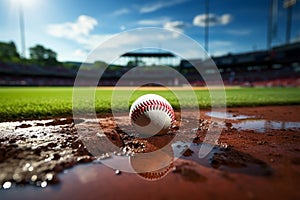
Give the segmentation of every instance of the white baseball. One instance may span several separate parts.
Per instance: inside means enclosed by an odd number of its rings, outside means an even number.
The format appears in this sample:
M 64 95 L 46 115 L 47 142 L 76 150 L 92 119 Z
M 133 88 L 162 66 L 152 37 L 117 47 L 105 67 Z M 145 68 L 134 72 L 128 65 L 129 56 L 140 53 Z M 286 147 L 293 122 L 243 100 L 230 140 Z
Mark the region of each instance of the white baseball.
M 167 100 L 160 96 L 155 94 L 148 94 L 140 97 L 133 103 L 130 109 L 129 115 L 132 124 L 135 128 L 136 132 L 141 136 L 145 137 L 149 137 L 157 134 L 161 135 L 162 134 L 166 134 L 175 121 L 175 116 L 173 108 Z

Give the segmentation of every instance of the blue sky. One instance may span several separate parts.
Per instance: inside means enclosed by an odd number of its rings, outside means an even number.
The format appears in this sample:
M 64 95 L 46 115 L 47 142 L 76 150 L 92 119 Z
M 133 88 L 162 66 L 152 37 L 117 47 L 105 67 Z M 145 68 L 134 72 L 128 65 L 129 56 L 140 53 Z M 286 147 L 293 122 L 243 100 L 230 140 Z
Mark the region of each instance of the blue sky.
M 117 0 L 101 1 L 71 0 L 0 0 L 0 41 L 14 41 L 20 52 L 20 37 L 18 9 L 18 2 L 22 2 L 24 11 L 26 42 L 26 47 L 28 48 L 37 44 L 41 44 L 56 51 L 60 61 L 84 61 L 89 52 L 106 40 L 123 31 L 145 27 L 154 27 L 167 28 L 185 34 L 204 47 L 204 33 L 203 20 L 205 20 L 205 0 L 129 0 L 123 1 Z M 210 16 L 211 22 L 209 39 L 209 55 L 220 55 L 228 53 L 246 52 L 255 49 L 265 49 L 268 19 L 269 0 L 245 0 L 241 1 L 235 0 L 210 0 Z M 286 13 L 282 6 L 283 0 L 278 0 L 277 33 L 273 40 L 273 45 L 285 43 Z M 292 32 L 291 37 L 292 41 L 300 41 L 300 3 L 299 0 L 293 8 Z M 163 48 L 163 43 L 157 42 L 157 47 Z M 182 45 L 178 40 L 178 48 Z M 190 57 L 198 57 L 191 53 Z M 141 48 L 143 43 L 139 40 Z M 122 49 L 122 44 L 118 47 Z M 102 59 L 106 60 L 105 55 Z

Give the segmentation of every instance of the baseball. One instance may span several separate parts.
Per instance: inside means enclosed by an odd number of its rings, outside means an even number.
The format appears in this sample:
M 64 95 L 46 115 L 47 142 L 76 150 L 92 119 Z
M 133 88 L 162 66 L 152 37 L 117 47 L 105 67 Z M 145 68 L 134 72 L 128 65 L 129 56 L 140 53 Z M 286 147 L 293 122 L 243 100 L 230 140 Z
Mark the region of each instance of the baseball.
M 150 137 L 154 135 L 159 135 L 166 134 L 175 121 L 175 116 L 173 108 L 167 100 L 160 96 L 155 94 L 148 94 L 140 97 L 133 103 L 130 109 L 129 116 L 131 120 L 132 125 L 134 126 L 136 131 L 140 136 L 145 137 Z

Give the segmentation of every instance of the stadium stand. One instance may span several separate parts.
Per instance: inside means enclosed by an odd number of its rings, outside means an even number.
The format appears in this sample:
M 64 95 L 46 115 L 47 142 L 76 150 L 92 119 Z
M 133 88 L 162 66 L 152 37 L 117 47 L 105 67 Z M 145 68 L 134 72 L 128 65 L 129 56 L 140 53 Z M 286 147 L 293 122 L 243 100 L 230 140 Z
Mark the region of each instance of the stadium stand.
M 275 47 L 270 50 L 249 52 L 237 54 L 229 54 L 217 57 L 211 57 L 218 68 L 218 72 L 211 69 L 207 61 L 199 59 L 181 60 L 179 66 L 172 66 L 181 73 L 192 85 L 199 86 L 205 86 L 205 82 L 201 75 L 212 78 L 215 74 L 220 73 L 225 85 L 258 86 L 279 86 L 286 87 L 291 86 L 296 87 L 300 87 L 300 42 L 288 44 Z M 14 64 L 8 64 L 0 61 L 0 86 L 73 86 L 76 77 L 78 68 L 67 68 L 56 66 L 45 66 Z M 121 76 L 128 72 L 131 79 L 123 83 L 129 85 L 139 85 L 137 77 L 151 80 L 156 77 L 165 85 L 181 85 L 182 81 L 172 73 L 166 73 L 158 68 L 149 66 L 152 72 L 143 74 L 139 71 L 131 70 L 135 66 L 113 66 L 116 68 L 107 68 L 99 81 L 99 85 L 111 86 L 116 84 Z M 93 69 L 91 64 L 85 64 L 90 67 L 82 71 L 81 85 L 91 85 L 95 84 L 90 79 L 102 69 Z M 200 75 L 193 66 L 201 68 L 204 74 Z M 165 53 L 162 55 L 151 54 L 151 56 L 172 56 L 174 55 Z M 134 57 L 136 54 L 126 54 L 124 55 Z M 138 54 L 140 60 L 142 56 L 150 56 Z

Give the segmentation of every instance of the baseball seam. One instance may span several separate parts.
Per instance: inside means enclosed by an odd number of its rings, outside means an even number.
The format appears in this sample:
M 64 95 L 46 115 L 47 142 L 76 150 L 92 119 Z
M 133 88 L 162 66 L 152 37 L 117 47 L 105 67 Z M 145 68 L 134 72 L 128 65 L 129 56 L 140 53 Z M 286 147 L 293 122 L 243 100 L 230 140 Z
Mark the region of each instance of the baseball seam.
M 154 180 L 158 180 L 162 178 L 168 174 L 171 170 L 172 169 L 174 168 L 174 164 L 172 162 L 166 169 L 162 170 L 157 170 L 149 172 L 147 172 L 139 173 L 139 175 L 147 179 Z
M 157 100 L 146 100 L 146 101 L 139 103 L 133 110 L 131 114 L 131 119 L 134 121 L 136 121 L 138 117 L 142 116 L 145 113 L 151 110 L 158 110 L 166 112 L 167 114 L 171 119 L 171 124 L 172 126 L 175 121 L 175 115 L 173 109 L 169 105 L 164 102 Z

